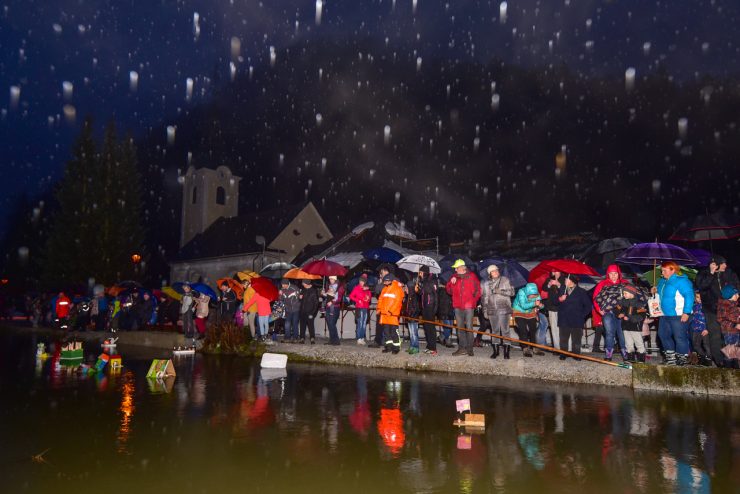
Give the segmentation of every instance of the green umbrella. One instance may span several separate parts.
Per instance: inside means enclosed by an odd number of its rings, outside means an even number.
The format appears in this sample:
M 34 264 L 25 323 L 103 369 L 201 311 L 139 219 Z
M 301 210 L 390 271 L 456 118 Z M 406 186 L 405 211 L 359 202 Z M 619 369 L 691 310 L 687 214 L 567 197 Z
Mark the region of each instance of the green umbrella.
M 662 276 L 660 267 L 657 267 L 652 270 L 645 272 L 639 277 L 652 285 L 654 280 L 656 285 L 658 280 L 660 280 Z M 690 267 L 680 266 L 680 273 L 688 276 L 690 280 L 694 281 L 698 272 L 697 270 Z

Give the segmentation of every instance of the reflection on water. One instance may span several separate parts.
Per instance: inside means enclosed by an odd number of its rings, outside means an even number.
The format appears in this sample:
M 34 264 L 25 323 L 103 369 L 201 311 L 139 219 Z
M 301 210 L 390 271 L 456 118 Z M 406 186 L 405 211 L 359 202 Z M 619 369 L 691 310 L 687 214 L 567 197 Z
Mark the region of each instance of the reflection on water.
M 628 390 L 542 384 L 528 381 L 296 365 L 275 374 L 241 359 L 192 357 L 176 359 L 177 378 L 162 383 L 144 379 L 151 358 L 123 349 L 125 370 L 120 374 L 82 374 L 58 361 L 58 351 L 40 363 L 34 358 L 35 339 L 1 335 L 0 340 L 0 388 L 4 405 L 0 413 L 0 474 L 13 492 L 80 492 L 75 479 L 112 487 L 109 492 L 164 489 L 186 492 L 243 492 L 245 488 L 274 492 L 345 492 L 353 488 L 366 492 L 677 492 L 688 493 L 737 492 L 740 484 L 740 404 L 735 400 L 712 400 L 661 395 L 634 395 Z M 473 410 L 486 415 L 486 430 L 459 430 L 451 425 L 456 416 L 455 399 L 470 398 Z M 48 448 L 47 464 L 32 463 L 28 458 Z M 90 347 L 90 359 L 98 352 Z

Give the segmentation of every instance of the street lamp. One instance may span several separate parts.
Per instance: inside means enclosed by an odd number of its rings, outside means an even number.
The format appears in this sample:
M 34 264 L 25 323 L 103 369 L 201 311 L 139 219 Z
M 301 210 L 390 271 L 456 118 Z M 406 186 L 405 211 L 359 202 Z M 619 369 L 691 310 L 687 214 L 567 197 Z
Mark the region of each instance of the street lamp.
M 265 258 L 266 240 L 264 236 L 258 235 L 255 237 L 255 241 L 258 245 L 262 245 L 263 249 L 262 254 L 262 261 L 260 270 L 265 267 L 264 266 Z

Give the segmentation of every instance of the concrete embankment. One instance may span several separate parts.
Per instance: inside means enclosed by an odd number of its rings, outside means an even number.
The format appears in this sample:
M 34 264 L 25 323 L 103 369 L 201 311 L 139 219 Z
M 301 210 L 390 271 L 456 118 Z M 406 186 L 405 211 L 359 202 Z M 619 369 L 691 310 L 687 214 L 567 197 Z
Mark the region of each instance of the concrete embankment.
M 320 339 L 318 345 L 278 344 L 265 348 L 268 352 L 288 354 L 289 362 L 311 362 L 360 368 L 399 369 L 412 371 L 467 374 L 477 383 L 484 382 L 486 376 L 533 379 L 548 382 L 613 386 L 643 390 L 702 395 L 740 396 L 740 371 L 714 368 L 692 367 L 671 367 L 649 364 L 636 364 L 632 370 L 585 361 L 566 360 L 561 362 L 554 354 L 524 358 L 520 350 L 514 350 L 510 360 L 490 359 L 490 347 L 475 348 L 475 356 L 452 356 L 453 349 L 440 347 L 438 356 L 423 354 L 410 355 L 404 351 L 396 355 L 384 353 L 380 350 L 356 345 L 353 340 L 344 340 L 341 346 L 328 346 Z M 120 346 L 148 348 L 168 352 L 174 347 L 187 344 L 182 335 L 172 332 L 150 332 L 121 332 L 114 334 L 89 332 L 73 333 L 78 340 L 100 342 L 110 336 L 118 337 Z M 60 338 L 64 336 L 63 332 L 47 328 L 4 326 L 2 330 L 42 334 Z M 248 356 L 260 355 L 264 347 L 260 346 Z
M 106 332 L 76 332 L 67 334 L 60 330 L 42 327 L 38 328 L 15 326 L 2 326 L 2 330 L 7 331 L 14 331 L 20 333 L 33 333 L 41 335 L 46 335 L 60 339 L 66 337 L 73 337 L 80 341 L 102 342 L 105 339 L 113 337 L 118 338 L 117 344 L 122 346 L 133 347 L 139 347 L 166 350 L 172 350 L 173 347 L 186 345 L 186 340 L 182 335 L 175 332 L 163 332 L 147 331 L 125 332 L 110 333 Z

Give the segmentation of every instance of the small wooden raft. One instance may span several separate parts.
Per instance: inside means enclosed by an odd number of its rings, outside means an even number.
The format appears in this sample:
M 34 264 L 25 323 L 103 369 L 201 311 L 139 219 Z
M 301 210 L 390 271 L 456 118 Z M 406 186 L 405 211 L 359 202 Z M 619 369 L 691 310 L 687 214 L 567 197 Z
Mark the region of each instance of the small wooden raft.
M 485 414 L 478 414 L 468 413 L 464 415 L 464 420 L 457 419 L 453 423 L 454 426 L 463 427 L 474 427 L 485 428 Z

